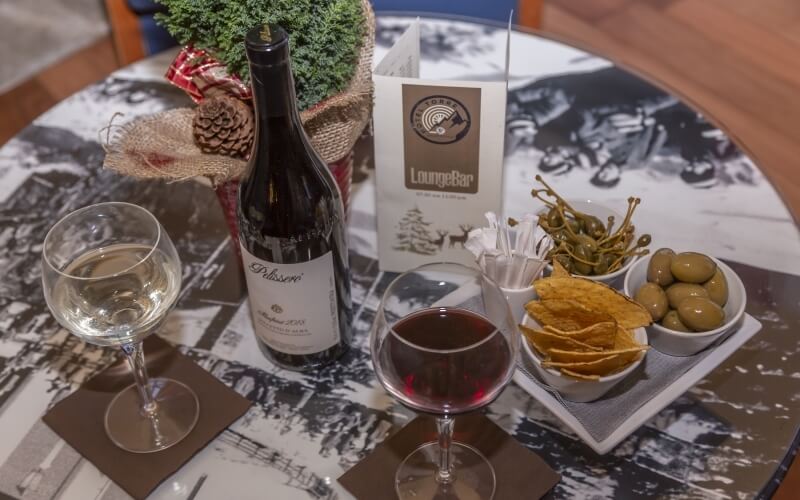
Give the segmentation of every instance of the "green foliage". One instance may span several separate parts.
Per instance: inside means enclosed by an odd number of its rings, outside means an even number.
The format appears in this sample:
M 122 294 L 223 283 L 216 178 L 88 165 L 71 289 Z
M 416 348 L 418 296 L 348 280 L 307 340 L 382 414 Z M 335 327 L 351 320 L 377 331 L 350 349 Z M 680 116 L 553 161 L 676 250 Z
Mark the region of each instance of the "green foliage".
M 244 36 L 250 28 L 266 22 L 279 24 L 289 32 L 295 84 L 300 108 L 305 109 L 344 89 L 355 71 L 362 35 L 365 29 L 365 20 L 359 0 L 156 0 L 168 8 L 168 13 L 157 15 L 156 19 L 182 44 L 192 43 L 195 47 L 207 50 L 228 66 L 229 72 L 237 75 L 245 82 L 249 81 L 249 72 L 243 44 Z

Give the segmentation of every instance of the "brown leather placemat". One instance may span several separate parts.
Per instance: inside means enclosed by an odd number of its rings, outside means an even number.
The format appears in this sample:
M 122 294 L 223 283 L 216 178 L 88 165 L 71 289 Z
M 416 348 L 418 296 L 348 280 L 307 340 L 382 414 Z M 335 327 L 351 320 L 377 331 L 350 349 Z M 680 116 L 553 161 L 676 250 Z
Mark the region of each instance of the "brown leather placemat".
M 493 465 L 496 476 L 496 488 L 494 500 L 536 499 L 542 497 L 558 483 L 561 476 L 548 466 L 540 457 L 523 446 L 488 418 L 479 414 L 456 417 L 453 440 L 472 445 L 484 454 Z M 395 473 L 402 460 L 421 444 L 436 440 L 435 420 L 431 417 L 419 416 L 376 447 L 372 453 L 339 478 L 339 482 L 358 499 L 396 498 L 394 485 Z
M 107 437 L 104 426 L 104 415 L 108 404 L 118 392 L 134 382 L 124 356 L 88 381 L 72 394 L 58 403 L 43 416 L 43 421 L 85 458 L 135 499 L 143 499 L 164 480 L 171 475 L 223 430 L 247 411 L 251 403 L 229 388 L 159 337 L 151 336 L 144 342 L 145 360 L 150 377 L 167 377 L 183 382 L 196 393 L 200 406 L 200 413 L 196 426 L 187 437 L 172 447 L 153 453 L 141 454 L 128 452 L 119 448 Z

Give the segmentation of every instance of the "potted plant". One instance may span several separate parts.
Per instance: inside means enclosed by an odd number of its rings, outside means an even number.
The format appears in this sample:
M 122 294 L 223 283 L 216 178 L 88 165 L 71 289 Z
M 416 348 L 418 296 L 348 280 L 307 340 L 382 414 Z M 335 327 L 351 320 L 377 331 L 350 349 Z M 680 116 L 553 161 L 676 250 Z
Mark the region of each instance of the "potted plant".
M 297 97 L 304 127 L 320 156 L 329 164 L 347 206 L 352 172 L 352 148 L 371 116 L 372 94 L 371 68 L 374 43 L 374 16 L 368 0 L 157 0 L 169 10 L 156 18 L 183 46 L 165 75 L 168 80 L 185 91 L 198 104 L 196 108 L 182 108 L 140 118 L 119 127 L 110 127 L 105 166 L 120 173 L 137 177 L 179 180 L 201 176 L 210 179 L 218 194 L 232 232 L 236 235 L 235 208 L 236 187 L 252 142 L 253 126 L 248 68 L 242 40 L 248 29 L 262 22 L 278 23 L 289 31 Z

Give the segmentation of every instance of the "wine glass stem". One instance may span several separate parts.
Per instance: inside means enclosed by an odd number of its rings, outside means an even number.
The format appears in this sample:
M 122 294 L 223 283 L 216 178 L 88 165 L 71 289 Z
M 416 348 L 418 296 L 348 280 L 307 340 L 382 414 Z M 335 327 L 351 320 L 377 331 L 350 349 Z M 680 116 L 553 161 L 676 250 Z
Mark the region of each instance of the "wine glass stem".
M 152 395 L 151 389 L 144 361 L 142 342 L 135 342 L 122 345 L 122 349 L 126 357 L 134 377 L 135 383 L 141 398 L 143 412 L 148 415 L 154 415 L 157 409 L 157 405 Z
M 439 467 L 435 480 L 441 484 L 447 484 L 453 481 L 454 477 L 452 469 L 451 456 L 451 448 L 454 423 L 454 418 L 448 415 L 437 417 L 436 422 L 437 426 L 439 449 Z

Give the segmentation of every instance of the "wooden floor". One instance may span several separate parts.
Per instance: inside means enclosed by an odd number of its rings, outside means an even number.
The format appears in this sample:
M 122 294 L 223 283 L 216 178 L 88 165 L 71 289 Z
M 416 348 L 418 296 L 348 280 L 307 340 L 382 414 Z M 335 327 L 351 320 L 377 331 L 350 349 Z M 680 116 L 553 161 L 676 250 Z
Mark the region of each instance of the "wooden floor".
M 35 118 L 68 96 L 80 90 L 89 84 L 102 78 L 118 68 L 110 36 L 106 36 L 82 50 L 48 68 L 0 96 L 0 146 L 6 142 Z
M 545 0 L 542 30 L 565 37 L 655 79 L 704 111 L 743 147 L 765 172 L 792 211 L 796 220 L 800 220 L 800 0 Z
M 650 77 L 692 103 L 725 129 L 756 161 L 781 194 L 797 220 L 800 214 L 800 0 L 544 0 L 543 31 L 568 39 Z M 68 95 L 103 77 L 116 68 L 111 40 L 107 37 L 40 74 L 0 97 L 0 145 L 6 141 L 38 115 Z M 800 488 L 800 464 L 795 463 L 775 498 L 784 499 L 795 498 Z
M 543 31 L 563 37 L 653 79 L 705 112 L 709 118 L 727 131 L 768 176 L 792 212 L 796 221 L 800 220 L 800 0 L 545 0 L 542 25 Z M 773 498 L 777 500 L 792 500 L 800 498 L 800 458 L 794 462 Z

